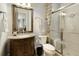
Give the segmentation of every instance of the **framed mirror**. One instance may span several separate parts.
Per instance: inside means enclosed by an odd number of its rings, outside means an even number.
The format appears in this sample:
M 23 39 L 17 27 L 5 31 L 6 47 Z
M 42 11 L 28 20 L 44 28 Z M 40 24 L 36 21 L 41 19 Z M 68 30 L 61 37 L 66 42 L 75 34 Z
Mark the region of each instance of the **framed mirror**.
M 33 9 L 31 8 L 25 8 L 14 5 L 12 5 L 13 11 L 13 32 L 17 31 L 18 33 L 22 33 L 33 32 Z

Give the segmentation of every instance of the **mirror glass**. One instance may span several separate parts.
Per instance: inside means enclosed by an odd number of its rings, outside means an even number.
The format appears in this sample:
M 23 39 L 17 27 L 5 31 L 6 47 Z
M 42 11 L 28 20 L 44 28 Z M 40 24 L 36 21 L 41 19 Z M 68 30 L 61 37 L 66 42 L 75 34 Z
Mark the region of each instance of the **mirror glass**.
M 32 11 L 33 13 L 32 9 L 22 8 L 13 6 L 16 7 L 12 10 L 14 10 L 14 20 L 13 18 L 14 22 L 14 26 L 15 30 L 19 33 L 26 32 L 32 32 L 33 30 L 33 16 Z M 15 23 L 16 23 L 16 24 L 15 25 Z

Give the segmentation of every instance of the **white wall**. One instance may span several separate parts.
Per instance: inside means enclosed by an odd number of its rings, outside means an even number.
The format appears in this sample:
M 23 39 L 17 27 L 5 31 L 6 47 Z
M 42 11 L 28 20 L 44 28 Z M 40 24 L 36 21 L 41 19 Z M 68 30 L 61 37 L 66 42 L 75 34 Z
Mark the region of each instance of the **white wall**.
M 32 3 L 33 11 L 33 21 L 34 19 L 33 23 L 34 27 L 34 32 L 36 35 L 35 39 L 36 37 L 36 43 L 35 44 L 36 46 L 34 47 L 39 46 L 37 45 L 41 43 L 42 45 L 42 42 L 46 41 L 44 39 L 44 41 L 39 39 L 39 37 L 37 36 L 42 35 L 46 35 L 46 31 L 47 31 L 46 27 L 47 29 L 46 18 L 45 11 L 46 13 L 46 8 L 44 3 Z
M 8 19 L 8 26 L 9 30 L 8 28 L 9 34 L 10 36 L 12 33 L 12 23 L 13 25 L 12 18 L 12 9 L 11 4 L 8 3 L 7 5 L 8 13 L 7 11 Z
M 34 33 L 40 34 L 44 34 L 45 32 L 45 4 L 43 3 L 34 3 L 32 4 L 33 10 L 33 14 L 34 12 L 33 16 L 34 18 L 33 17 L 34 23 Z

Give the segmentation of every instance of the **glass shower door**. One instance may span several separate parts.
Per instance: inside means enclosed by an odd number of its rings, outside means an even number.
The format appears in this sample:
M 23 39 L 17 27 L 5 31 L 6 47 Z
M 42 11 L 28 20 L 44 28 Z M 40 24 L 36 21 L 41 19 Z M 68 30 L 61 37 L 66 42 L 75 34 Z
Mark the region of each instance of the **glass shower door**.
M 62 44 L 61 35 L 61 31 L 60 24 L 61 26 L 60 22 L 61 18 L 60 12 L 58 12 L 53 14 L 52 13 L 51 26 L 51 33 L 50 31 L 51 35 L 52 40 L 53 38 L 55 49 L 56 47 L 56 51 L 61 54 L 62 54 Z

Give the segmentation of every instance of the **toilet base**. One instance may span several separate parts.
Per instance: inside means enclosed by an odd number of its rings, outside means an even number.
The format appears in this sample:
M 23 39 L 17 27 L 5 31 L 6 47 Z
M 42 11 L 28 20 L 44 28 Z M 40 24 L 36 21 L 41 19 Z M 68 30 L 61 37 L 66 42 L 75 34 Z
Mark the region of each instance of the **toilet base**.
M 43 44 L 43 46 L 44 54 L 42 55 L 47 56 L 54 56 L 56 52 L 55 51 L 55 47 L 50 44 Z
M 52 52 L 52 54 L 44 52 L 42 56 L 55 56 L 55 52 Z

